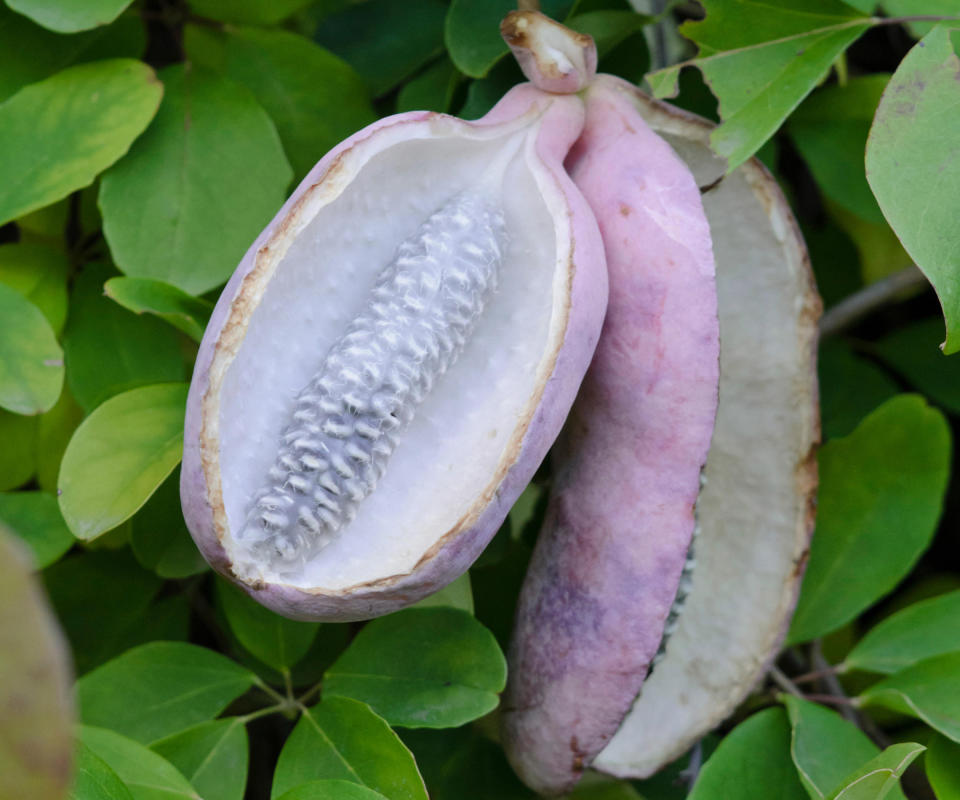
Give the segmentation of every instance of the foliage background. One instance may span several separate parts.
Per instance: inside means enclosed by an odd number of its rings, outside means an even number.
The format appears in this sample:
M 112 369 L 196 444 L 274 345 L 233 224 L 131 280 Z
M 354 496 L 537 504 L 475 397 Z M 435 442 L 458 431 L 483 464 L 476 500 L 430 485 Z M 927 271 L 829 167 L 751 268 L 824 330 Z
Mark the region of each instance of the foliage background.
M 298 179 L 332 145 L 382 114 L 421 108 L 479 117 L 521 76 L 496 32 L 509 0 L 76 0 L 4 0 L 0 16 L 0 523 L 27 545 L 72 648 L 80 704 L 73 797 L 79 800 L 310 798 L 501 800 L 531 797 L 511 772 L 496 741 L 496 711 L 515 598 L 543 511 L 548 470 L 526 492 L 471 573 L 416 608 L 362 626 L 291 623 L 265 611 L 209 572 L 186 533 L 176 496 L 186 382 L 217 290 Z M 836 0 L 708 0 L 635 10 L 621 0 L 543 0 L 543 11 L 597 38 L 602 67 L 721 122 L 712 145 L 735 166 L 756 152 L 778 178 L 802 223 L 827 309 L 820 358 L 823 429 L 818 527 L 797 613 L 778 665 L 733 718 L 655 779 L 635 783 L 590 777 L 575 794 L 584 800 L 755 798 L 960 798 L 960 562 L 956 542 L 958 496 L 951 443 L 960 410 L 960 365 L 937 350 L 947 321 L 946 352 L 958 349 L 960 238 L 960 7 L 952 0 Z M 8 688 L 25 685 L 24 675 L 7 673 Z

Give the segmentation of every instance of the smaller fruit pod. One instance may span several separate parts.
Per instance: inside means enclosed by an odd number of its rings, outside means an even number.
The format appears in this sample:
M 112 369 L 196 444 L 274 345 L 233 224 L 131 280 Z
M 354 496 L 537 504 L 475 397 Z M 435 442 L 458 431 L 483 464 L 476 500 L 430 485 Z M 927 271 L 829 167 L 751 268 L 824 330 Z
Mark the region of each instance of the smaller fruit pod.
M 527 784 L 547 796 L 569 792 L 587 767 L 622 777 L 647 777 L 677 757 L 731 713 L 765 673 L 787 630 L 806 560 L 813 521 L 819 427 L 815 364 L 817 323 L 821 307 L 798 228 L 776 182 L 755 158 L 725 176 L 726 164 L 709 149 L 710 123 L 651 99 L 624 81 L 600 74 L 585 92 L 588 122 L 566 165 L 600 221 L 610 274 L 610 308 L 593 363 L 554 454 L 554 484 L 545 520 L 522 591 L 509 659 L 510 677 L 503 707 L 503 739 L 510 761 Z M 716 310 L 719 320 L 719 401 L 716 407 L 716 331 L 711 328 L 713 276 L 710 237 L 716 265 Z
M 181 492 L 186 523 L 208 562 L 263 604 L 289 617 L 306 620 L 360 620 L 397 610 L 437 590 L 466 570 L 498 528 L 561 428 L 599 336 L 607 293 L 603 248 L 593 215 L 561 165 L 583 125 L 583 101 L 522 86 L 513 90 L 484 118 L 474 122 L 418 111 L 381 120 L 340 144 L 315 167 L 249 250 L 220 297 L 200 349 L 188 399 Z

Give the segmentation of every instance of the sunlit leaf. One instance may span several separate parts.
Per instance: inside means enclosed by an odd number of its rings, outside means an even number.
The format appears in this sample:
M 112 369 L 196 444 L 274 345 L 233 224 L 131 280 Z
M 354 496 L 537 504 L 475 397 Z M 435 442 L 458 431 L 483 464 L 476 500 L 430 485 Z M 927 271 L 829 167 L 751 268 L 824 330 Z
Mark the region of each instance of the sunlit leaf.
M 199 343 L 212 310 L 212 305 L 206 301 L 194 297 L 171 285 L 158 281 L 140 278 L 117 277 L 107 280 L 103 287 L 105 295 L 125 308 L 138 314 L 149 313 L 161 318 Z
M 71 33 L 86 30 L 108 24 L 114 21 L 125 8 L 131 4 L 132 0 L 84 0 L 64 3 L 60 0 L 5 0 L 10 8 L 28 17 L 45 28 L 61 33 Z
M 0 246 L 0 282 L 16 290 L 37 307 L 44 314 L 55 335 L 62 333 L 67 311 L 67 299 L 66 282 L 69 263 L 66 255 L 60 250 L 40 244 L 21 243 Z
M 839 788 L 829 795 L 829 800 L 883 800 L 892 796 L 899 784 L 899 780 L 905 770 L 925 748 L 916 743 L 898 743 L 889 747 L 842 781 Z
M 17 291 L 4 283 L 0 283 L 0 407 L 19 414 L 36 414 L 50 409 L 57 402 L 63 383 L 63 353 L 47 320 L 39 309 Z

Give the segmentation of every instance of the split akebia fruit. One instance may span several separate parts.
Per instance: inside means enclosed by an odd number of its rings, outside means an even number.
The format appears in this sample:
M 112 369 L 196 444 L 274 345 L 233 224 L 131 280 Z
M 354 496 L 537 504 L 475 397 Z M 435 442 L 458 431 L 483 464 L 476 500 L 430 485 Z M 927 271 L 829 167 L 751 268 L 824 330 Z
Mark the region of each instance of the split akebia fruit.
M 525 86 L 514 89 L 482 120 L 467 122 L 441 114 L 416 112 L 383 119 L 340 144 L 315 167 L 250 249 L 221 296 L 202 342 L 188 400 L 181 493 L 187 525 L 208 561 L 270 608 L 295 619 L 362 620 L 408 605 L 462 575 L 492 537 L 560 430 L 596 344 L 608 295 L 603 249 L 593 215 L 561 164 L 583 127 L 583 101 Z
M 776 183 L 755 159 L 725 177 L 726 164 L 709 150 L 709 123 L 650 99 L 621 79 L 599 75 L 585 89 L 587 124 L 565 163 L 600 224 L 609 268 L 610 302 L 598 349 L 553 456 L 554 483 L 541 534 L 522 590 L 509 658 L 510 676 L 503 707 L 503 738 L 508 757 L 525 783 L 544 795 L 568 792 L 587 766 L 622 777 L 646 777 L 676 757 L 729 714 L 763 675 L 785 634 L 802 575 L 812 525 L 819 429 L 814 358 L 820 304 L 797 227 Z M 547 85 L 540 66 L 557 44 L 556 22 L 521 11 L 504 21 L 504 36 L 515 50 L 530 50 L 520 60 L 535 85 Z

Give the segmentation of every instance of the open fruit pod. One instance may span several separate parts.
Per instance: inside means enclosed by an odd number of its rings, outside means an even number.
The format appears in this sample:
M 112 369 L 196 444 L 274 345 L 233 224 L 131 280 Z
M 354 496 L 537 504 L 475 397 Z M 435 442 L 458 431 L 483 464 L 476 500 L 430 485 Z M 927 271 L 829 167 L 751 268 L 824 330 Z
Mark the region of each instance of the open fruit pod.
M 609 271 L 610 303 L 598 349 L 553 457 L 554 483 L 545 520 L 521 594 L 510 655 L 510 679 L 503 707 L 503 740 L 513 767 L 529 786 L 549 796 L 569 791 L 588 766 L 621 777 L 647 777 L 675 758 L 733 711 L 765 673 L 786 632 L 800 585 L 813 523 L 819 425 L 815 364 L 817 325 L 821 307 L 799 230 L 775 181 L 756 158 L 725 176 L 726 164 L 709 149 L 710 123 L 652 99 L 620 79 L 600 75 L 583 92 L 587 110 L 585 129 L 565 164 L 596 215 L 604 240 Z M 556 46 L 557 25 L 539 16 L 521 12 L 506 19 L 505 34 L 535 83 Z M 716 368 L 719 321 L 719 376 Z

